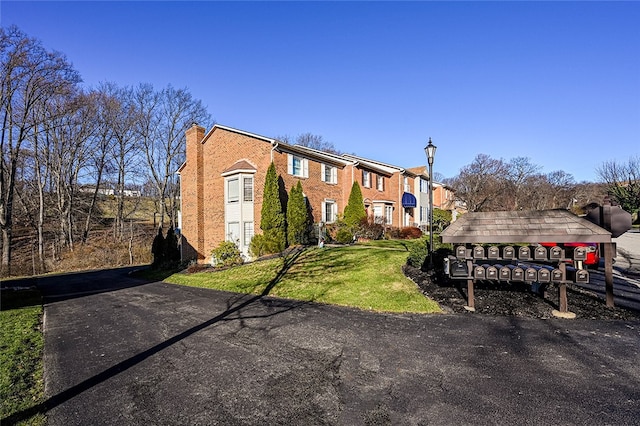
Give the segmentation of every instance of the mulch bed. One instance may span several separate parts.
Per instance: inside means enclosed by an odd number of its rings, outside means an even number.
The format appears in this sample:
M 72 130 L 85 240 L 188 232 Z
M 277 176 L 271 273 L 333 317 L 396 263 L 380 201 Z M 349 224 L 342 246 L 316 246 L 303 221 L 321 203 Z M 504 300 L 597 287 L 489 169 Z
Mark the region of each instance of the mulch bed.
M 531 286 L 524 283 L 512 283 L 485 281 L 477 282 L 474 287 L 475 303 L 475 312 L 469 312 L 464 307 L 467 302 L 467 285 L 466 280 L 443 280 L 439 282 L 432 280 L 429 274 L 417 268 L 406 265 L 404 269 L 405 275 L 414 281 L 425 295 L 438 303 L 445 312 L 454 313 L 465 313 L 471 315 L 486 315 L 524 317 L 545 319 L 554 318 L 552 311 L 558 308 L 558 288 L 554 285 L 548 285 L 542 295 L 531 291 Z M 593 293 L 569 284 L 567 288 L 568 307 L 570 312 L 576 313 L 576 318 L 603 320 L 631 320 L 640 321 L 640 312 L 619 307 L 610 308 L 606 307 L 605 302 Z

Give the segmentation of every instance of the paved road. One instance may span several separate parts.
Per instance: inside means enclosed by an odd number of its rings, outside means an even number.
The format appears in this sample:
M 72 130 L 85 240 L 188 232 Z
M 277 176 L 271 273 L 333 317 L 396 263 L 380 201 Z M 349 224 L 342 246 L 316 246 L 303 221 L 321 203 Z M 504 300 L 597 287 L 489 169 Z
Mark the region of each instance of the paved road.
M 617 246 L 614 270 L 620 273 L 625 274 L 640 275 L 640 232 L 633 231 L 635 232 L 629 231 L 616 238 L 613 239 Z
M 640 233 L 629 231 L 617 238 L 613 239 L 617 246 L 615 262 L 613 266 L 614 300 L 615 305 L 633 309 L 640 310 Z M 604 270 L 604 263 L 602 259 L 600 267 L 597 271 L 590 271 L 590 281 L 586 284 L 576 284 L 579 286 L 587 289 L 597 294 L 604 301 L 606 297 Z
M 532 320 L 474 315 L 384 315 L 335 307 L 300 303 L 156 283 L 144 283 L 127 277 L 127 269 L 47 278 L 38 283 L 47 296 L 45 308 L 45 376 L 49 425 L 274 425 L 567 424 L 637 424 L 640 410 L 640 323 L 600 322 L 585 320 Z

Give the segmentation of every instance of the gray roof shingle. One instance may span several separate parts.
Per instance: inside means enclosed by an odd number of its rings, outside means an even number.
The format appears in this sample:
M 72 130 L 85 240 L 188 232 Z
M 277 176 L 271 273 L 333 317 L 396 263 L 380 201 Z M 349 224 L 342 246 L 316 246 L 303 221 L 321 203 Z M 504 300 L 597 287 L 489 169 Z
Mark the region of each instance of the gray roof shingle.
M 473 212 L 462 215 L 440 234 L 443 243 L 529 243 L 552 242 L 560 243 L 577 242 L 587 242 L 598 243 L 611 242 L 611 233 L 583 218 L 579 217 L 567 210 L 549 210 L 510 211 L 490 212 Z

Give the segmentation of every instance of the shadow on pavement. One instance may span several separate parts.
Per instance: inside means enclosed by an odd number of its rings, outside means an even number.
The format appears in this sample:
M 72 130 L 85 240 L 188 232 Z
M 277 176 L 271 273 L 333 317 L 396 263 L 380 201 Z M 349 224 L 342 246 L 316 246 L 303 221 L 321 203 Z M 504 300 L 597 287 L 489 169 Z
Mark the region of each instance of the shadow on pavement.
M 269 294 L 299 257 L 301 251 L 297 251 L 285 259 L 282 268 L 261 294 L 256 296 L 242 296 L 228 306 L 227 310 L 216 316 L 152 347 L 113 366 L 94 376 L 81 382 L 74 386 L 48 398 L 43 402 L 0 420 L 0 424 L 15 424 L 39 413 L 43 414 L 80 394 L 105 381 L 123 372 L 165 349 L 202 330 L 221 321 L 238 320 L 244 320 L 252 318 L 266 318 L 281 314 L 307 304 L 309 302 L 294 302 L 281 305 L 278 311 L 262 315 L 245 316 L 231 319 L 227 317 L 255 303 L 260 301 Z M 111 288 L 103 291 L 110 291 L 118 288 Z M 137 285 L 147 283 L 146 281 Z

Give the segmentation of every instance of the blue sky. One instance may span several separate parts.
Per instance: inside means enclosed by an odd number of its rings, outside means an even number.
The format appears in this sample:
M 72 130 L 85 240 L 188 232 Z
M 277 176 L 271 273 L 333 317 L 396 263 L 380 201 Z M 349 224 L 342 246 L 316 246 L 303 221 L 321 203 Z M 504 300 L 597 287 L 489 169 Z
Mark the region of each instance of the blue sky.
M 2 26 L 15 24 L 29 35 L 40 39 L 47 48 L 65 53 L 89 87 L 108 80 L 123 86 L 151 82 L 158 90 L 170 84 L 188 90 L 205 104 L 217 123 L 272 137 L 310 132 L 321 135 L 340 150 L 403 167 L 412 167 L 426 164 L 423 148 L 430 136 L 438 147 L 433 171 L 452 178 L 480 152 L 498 158 L 528 157 L 545 172 L 563 170 L 579 181 L 597 181 L 595 169 L 607 160 L 625 161 L 640 154 L 640 2 L 182 2 L 2 1 L 0 8 Z

